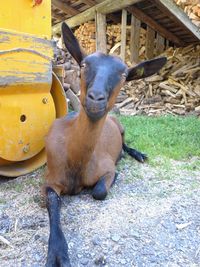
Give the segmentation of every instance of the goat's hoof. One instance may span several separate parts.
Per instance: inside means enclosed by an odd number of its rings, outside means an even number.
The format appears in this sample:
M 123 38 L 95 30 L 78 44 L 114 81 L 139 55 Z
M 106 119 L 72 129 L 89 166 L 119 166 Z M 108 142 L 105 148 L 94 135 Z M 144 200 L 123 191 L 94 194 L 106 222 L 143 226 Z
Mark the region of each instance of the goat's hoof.
M 107 195 L 107 191 L 105 183 L 105 179 L 103 176 L 97 183 L 93 189 L 92 191 L 92 195 L 94 199 L 99 200 L 103 200 L 105 199 Z
M 106 198 L 107 194 L 107 192 L 92 192 L 92 195 L 95 200 L 104 200 Z
M 52 255 L 48 255 L 47 262 L 45 266 L 46 267 L 71 267 L 71 265 L 69 260 L 68 255 L 60 255 L 63 253 L 53 253 Z
M 51 235 L 50 233 L 48 252 L 47 261 L 45 267 L 71 267 L 71 266 L 68 254 L 68 248 L 63 232 L 59 229 L 56 233 L 55 231 L 55 235 Z
M 148 159 L 148 156 L 147 155 L 140 152 L 139 152 L 135 155 L 135 159 L 140 162 L 143 163 Z

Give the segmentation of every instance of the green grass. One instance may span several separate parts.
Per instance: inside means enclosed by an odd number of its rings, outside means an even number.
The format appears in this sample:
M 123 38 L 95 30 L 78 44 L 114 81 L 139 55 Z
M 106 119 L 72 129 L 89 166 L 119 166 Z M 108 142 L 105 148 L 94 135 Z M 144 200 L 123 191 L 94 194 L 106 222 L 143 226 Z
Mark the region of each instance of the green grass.
M 197 117 L 191 116 L 184 117 L 170 116 L 153 117 L 141 116 L 117 116 L 125 128 L 125 139 L 127 144 L 137 149 L 146 153 L 150 159 L 152 159 L 160 156 L 174 159 L 178 160 L 183 159 L 187 159 L 194 156 L 200 156 L 200 121 Z

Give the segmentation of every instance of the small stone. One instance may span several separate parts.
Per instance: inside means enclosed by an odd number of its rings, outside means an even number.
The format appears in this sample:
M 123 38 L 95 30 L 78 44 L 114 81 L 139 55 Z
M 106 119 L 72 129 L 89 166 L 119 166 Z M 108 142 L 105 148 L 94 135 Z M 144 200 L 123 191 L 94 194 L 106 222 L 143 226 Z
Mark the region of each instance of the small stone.
M 140 238 L 140 234 L 136 231 L 133 230 L 129 233 L 131 234 L 129 235 L 137 240 L 141 239 Z
M 48 238 L 49 240 L 48 236 L 40 236 L 40 240 L 43 244 L 47 245 L 48 243 Z
M 100 257 L 94 260 L 96 261 L 95 262 L 94 261 L 95 265 L 100 265 L 101 267 L 101 265 L 105 266 L 106 264 L 106 257 L 104 256 L 102 256 Z
M 36 240 L 40 239 L 40 235 L 38 234 L 37 233 L 34 237 L 35 241 Z
M 41 255 L 37 253 L 34 255 L 34 257 L 35 261 L 40 262 L 41 260 Z
M 8 215 L 4 215 L 3 213 L 3 215 L 0 219 L 0 233 L 4 234 L 5 233 L 9 232 L 10 229 L 12 225 L 11 221 Z
M 126 260 L 124 259 L 122 259 L 121 262 L 121 264 L 124 264 L 122 265 L 126 264 Z
M 111 239 L 115 242 L 118 242 L 120 240 L 120 236 L 116 234 L 115 233 L 112 237 L 111 235 Z
M 73 248 L 74 247 L 74 243 L 73 242 L 69 242 L 68 244 L 68 248 Z
M 89 259 L 84 257 L 80 260 L 80 263 L 83 265 L 87 265 L 89 261 Z
M 101 243 L 101 241 L 98 235 L 95 235 L 92 240 L 92 243 L 95 245 L 100 245 Z
M 153 255 L 149 257 L 150 262 L 152 262 L 153 263 L 158 261 L 157 257 L 154 255 Z

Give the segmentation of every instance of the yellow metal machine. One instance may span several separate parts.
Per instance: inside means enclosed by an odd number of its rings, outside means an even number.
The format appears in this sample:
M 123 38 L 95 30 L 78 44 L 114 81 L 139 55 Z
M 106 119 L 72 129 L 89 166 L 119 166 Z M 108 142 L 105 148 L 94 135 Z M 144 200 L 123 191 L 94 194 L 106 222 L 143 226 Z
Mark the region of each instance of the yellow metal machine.
M 0 2 L 0 175 L 8 176 L 12 177 L 25 174 L 37 168 L 45 163 L 46 159 L 44 147 L 44 139 L 51 125 L 55 118 L 65 115 L 67 111 L 67 104 L 64 92 L 61 84 L 56 76 L 52 71 L 52 63 L 53 51 L 51 39 L 51 0 L 7 0 Z

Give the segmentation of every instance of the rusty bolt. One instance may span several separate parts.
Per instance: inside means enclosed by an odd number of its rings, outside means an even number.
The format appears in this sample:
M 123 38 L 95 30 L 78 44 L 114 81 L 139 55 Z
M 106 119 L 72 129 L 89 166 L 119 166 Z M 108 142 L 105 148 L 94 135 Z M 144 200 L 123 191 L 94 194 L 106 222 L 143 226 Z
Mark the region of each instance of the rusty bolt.
M 23 151 L 24 153 L 28 153 L 30 149 L 30 147 L 31 146 L 27 145 L 23 147 Z
M 42 99 L 42 103 L 45 104 L 49 103 L 48 102 L 48 97 L 47 99 L 46 97 Z

